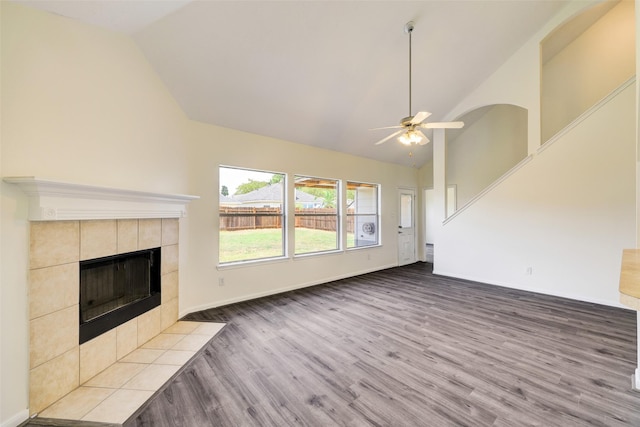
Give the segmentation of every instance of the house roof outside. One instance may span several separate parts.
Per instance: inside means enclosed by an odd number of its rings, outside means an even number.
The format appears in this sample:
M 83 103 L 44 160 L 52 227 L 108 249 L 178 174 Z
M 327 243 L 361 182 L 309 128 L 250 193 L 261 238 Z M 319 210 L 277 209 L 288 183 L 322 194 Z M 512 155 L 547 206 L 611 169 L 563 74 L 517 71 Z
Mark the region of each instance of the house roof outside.
M 265 186 L 253 191 L 244 194 L 229 196 L 220 195 L 220 204 L 229 205 L 237 205 L 262 203 L 266 204 L 271 203 L 282 203 L 283 197 L 283 190 L 282 183 L 276 183 Z M 308 193 L 295 189 L 295 203 L 312 203 L 320 206 L 324 204 L 324 199 L 320 198 Z
M 228 196 L 222 195 L 224 194 L 219 194 L 219 198 L 220 204 L 237 204 L 237 202 L 233 200 L 233 198 Z

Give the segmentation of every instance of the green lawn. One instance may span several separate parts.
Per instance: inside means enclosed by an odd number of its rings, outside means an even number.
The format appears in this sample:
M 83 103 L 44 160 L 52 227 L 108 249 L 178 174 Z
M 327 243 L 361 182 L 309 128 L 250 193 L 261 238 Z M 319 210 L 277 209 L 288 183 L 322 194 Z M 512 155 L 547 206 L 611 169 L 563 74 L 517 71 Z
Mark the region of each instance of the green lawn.
M 222 263 L 282 256 L 282 240 L 283 234 L 281 229 L 260 229 L 258 230 L 224 231 L 220 231 L 220 262 Z M 295 237 L 295 254 L 301 254 L 322 251 L 333 250 L 337 248 L 335 232 L 298 228 Z M 348 246 L 353 244 L 353 234 L 347 234 Z

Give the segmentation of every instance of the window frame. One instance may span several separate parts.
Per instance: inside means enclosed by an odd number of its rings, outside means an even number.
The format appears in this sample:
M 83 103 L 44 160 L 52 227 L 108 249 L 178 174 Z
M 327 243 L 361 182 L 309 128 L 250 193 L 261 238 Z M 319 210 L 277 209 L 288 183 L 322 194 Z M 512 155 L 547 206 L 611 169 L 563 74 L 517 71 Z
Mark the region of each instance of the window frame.
M 222 165 L 218 165 L 218 247 L 218 257 L 217 264 L 219 268 L 223 268 L 254 263 L 260 263 L 284 260 L 288 258 L 288 199 L 287 195 L 288 191 L 288 175 L 284 172 L 278 172 L 261 169 L 256 169 L 236 166 Z M 248 213 L 230 214 L 221 212 L 221 196 L 222 180 L 221 173 L 222 169 L 233 169 L 250 173 L 260 173 L 283 176 L 281 182 L 282 186 L 282 197 L 280 207 L 280 213 L 266 213 L 258 215 L 254 213 L 250 214 Z M 223 248 L 220 236 L 222 222 L 222 218 L 227 217 L 247 217 L 245 216 L 266 217 L 280 217 L 281 243 L 281 252 L 277 255 L 227 261 L 222 261 L 221 256 L 223 252 Z M 255 208 L 261 208 L 258 206 L 252 206 Z
M 356 185 L 366 187 L 371 187 L 375 188 L 375 192 L 376 200 L 374 205 L 375 207 L 375 213 L 357 213 L 349 214 L 349 206 L 346 206 L 345 212 L 345 216 L 347 223 L 345 226 L 345 230 L 346 250 L 351 251 L 381 246 L 381 229 L 380 225 L 381 221 L 381 185 L 376 183 L 362 182 L 364 181 L 347 180 L 345 183 L 346 187 L 345 198 L 345 204 L 347 203 L 348 194 L 351 185 Z M 356 239 L 356 231 L 357 217 L 359 216 L 375 216 L 374 232 L 375 238 L 375 243 L 364 245 L 355 245 Z M 348 223 L 350 217 L 354 217 L 354 246 L 349 246 L 348 239 Z
M 317 180 L 319 182 L 332 182 L 336 184 L 333 189 L 335 192 L 335 213 L 313 213 L 307 214 L 298 211 L 296 207 L 297 203 L 294 201 L 292 208 L 294 212 L 293 215 L 293 245 L 292 254 L 294 258 L 314 256 L 335 253 L 343 251 L 342 220 L 342 180 L 335 178 L 324 178 L 303 174 L 293 174 L 293 184 L 294 198 L 298 187 L 299 179 Z M 298 253 L 296 248 L 300 240 L 297 236 L 296 218 L 305 217 L 335 217 L 335 231 L 336 243 L 335 248 Z M 317 189 L 322 187 L 313 187 Z

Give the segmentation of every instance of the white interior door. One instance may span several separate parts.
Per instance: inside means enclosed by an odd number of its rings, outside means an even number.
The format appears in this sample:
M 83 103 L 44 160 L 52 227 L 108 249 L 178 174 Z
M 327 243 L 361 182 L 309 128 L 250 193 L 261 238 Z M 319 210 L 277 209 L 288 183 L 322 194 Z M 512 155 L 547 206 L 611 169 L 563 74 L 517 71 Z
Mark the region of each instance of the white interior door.
M 399 189 L 398 195 L 399 207 L 398 242 L 398 265 L 406 265 L 416 262 L 416 249 L 415 242 L 416 238 L 415 231 L 415 191 L 411 189 Z

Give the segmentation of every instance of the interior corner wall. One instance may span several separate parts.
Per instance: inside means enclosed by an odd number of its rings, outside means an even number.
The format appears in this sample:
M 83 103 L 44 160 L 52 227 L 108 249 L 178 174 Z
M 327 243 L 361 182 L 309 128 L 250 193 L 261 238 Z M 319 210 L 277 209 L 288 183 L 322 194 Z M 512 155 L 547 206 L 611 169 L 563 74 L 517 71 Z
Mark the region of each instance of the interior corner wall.
M 397 187 L 417 188 L 417 170 L 336 152 L 228 129 L 193 121 L 190 125 L 190 138 L 191 191 L 202 197 L 188 206 L 188 235 L 190 251 L 185 270 L 188 287 L 180 289 L 181 315 L 191 311 L 204 309 L 325 282 L 397 265 Z M 262 170 L 287 174 L 289 179 L 296 174 L 335 179 L 379 184 L 381 191 L 381 246 L 311 256 L 307 256 L 233 266 L 218 266 L 218 192 L 220 187 L 218 169 L 220 165 Z M 293 223 L 290 209 L 287 227 L 290 245 Z M 289 187 L 288 198 L 292 201 L 293 193 Z M 219 285 L 219 278 L 224 278 L 224 286 Z
M 2 117 L 0 159 L 2 176 L 32 176 L 75 183 L 166 193 L 188 193 L 188 171 L 185 135 L 186 118 L 137 47 L 129 37 L 10 2 L 0 2 L 1 18 L 1 109 Z M 28 261 L 29 239 L 26 195 L 14 185 L 0 182 L 1 232 L 0 366 L 0 426 L 16 426 L 28 416 L 29 331 L 28 326 Z

